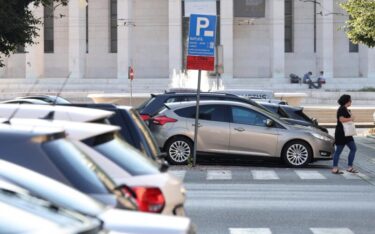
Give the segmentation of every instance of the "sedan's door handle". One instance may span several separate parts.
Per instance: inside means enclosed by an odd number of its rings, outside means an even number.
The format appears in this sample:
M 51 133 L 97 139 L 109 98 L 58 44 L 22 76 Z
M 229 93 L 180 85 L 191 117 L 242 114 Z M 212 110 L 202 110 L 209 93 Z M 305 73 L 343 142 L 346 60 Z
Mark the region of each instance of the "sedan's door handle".
M 246 130 L 243 128 L 235 128 L 233 129 L 239 132 L 242 132 Z
M 198 123 L 198 127 L 201 127 L 201 125 L 202 124 Z M 192 126 L 195 126 L 195 124 L 192 124 Z

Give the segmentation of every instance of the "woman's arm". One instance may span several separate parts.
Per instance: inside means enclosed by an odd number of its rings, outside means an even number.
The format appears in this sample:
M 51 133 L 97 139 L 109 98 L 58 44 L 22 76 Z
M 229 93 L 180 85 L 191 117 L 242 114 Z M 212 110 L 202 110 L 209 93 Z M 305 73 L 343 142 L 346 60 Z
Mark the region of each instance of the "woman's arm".
M 354 121 L 354 117 L 345 118 L 345 117 L 340 116 L 339 119 L 340 122 L 343 123 L 347 122 Z

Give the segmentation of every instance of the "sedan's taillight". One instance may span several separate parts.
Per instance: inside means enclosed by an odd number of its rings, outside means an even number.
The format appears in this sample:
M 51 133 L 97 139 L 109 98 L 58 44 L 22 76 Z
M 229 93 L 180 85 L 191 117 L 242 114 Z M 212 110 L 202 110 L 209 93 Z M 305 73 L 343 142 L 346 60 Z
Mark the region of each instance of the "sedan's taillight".
M 143 121 L 146 121 L 150 119 L 151 117 L 147 114 L 142 114 L 140 115 Z
M 153 121 L 153 124 L 159 125 L 163 125 L 167 123 L 177 122 L 177 120 L 176 119 L 165 116 L 160 116 L 153 118 L 152 123 Z
M 165 205 L 165 199 L 160 189 L 159 188 L 139 187 L 132 187 L 132 190 L 135 192 L 138 205 L 140 211 L 155 213 L 161 213 Z

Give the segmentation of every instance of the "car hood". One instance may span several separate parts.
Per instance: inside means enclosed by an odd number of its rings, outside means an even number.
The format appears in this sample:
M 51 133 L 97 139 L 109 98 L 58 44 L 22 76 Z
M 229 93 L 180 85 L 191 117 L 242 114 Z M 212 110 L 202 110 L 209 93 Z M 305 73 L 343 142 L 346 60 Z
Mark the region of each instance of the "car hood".
M 313 124 L 307 121 L 300 120 L 289 118 L 280 118 L 289 124 L 296 125 L 308 126 L 312 126 Z
M 186 218 L 180 217 L 167 216 L 158 214 L 152 214 L 130 211 L 121 210 L 117 209 L 109 209 L 100 215 L 100 219 L 104 221 L 106 228 L 112 231 L 129 233 L 146 234 L 152 233 L 155 234 L 183 234 L 190 233 L 191 223 L 190 219 Z
M 289 128 L 295 130 L 303 132 L 312 133 L 317 133 L 324 136 L 331 138 L 333 138 L 332 136 L 325 132 L 324 132 L 318 128 L 311 126 L 294 125 L 289 125 Z

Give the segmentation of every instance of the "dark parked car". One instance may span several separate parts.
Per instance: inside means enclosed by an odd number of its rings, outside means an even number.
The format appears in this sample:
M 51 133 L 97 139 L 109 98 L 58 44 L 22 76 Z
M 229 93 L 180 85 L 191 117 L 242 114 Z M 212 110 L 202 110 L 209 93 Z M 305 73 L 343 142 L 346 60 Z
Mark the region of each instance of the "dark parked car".
M 303 111 L 303 107 L 299 107 L 286 105 L 283 105 L 271 103 L 266 103 L 260 102 L 261 105 L 270 111 L 276 114 L 281 118 L 287 122 L 291 124 L 296 124 L 306 126 L 312 126 L 317 128 L 325 132 L 329 132 L 326 128 L 319 126 L 319 125 L 316 119 L 308 117 Z
M 123 138 L 131 145 L 143 152 L 152 159 L 157 160 L 164 157 L 157 145 L 155 140 L 148 128 L 142 120 L 137 112 L 134 108 L 127 106 L 119 106 L 112 104 L 69 104 L 69 105 L 77 107 L 93 108 L 98 109 L 115 112 L 113 115 L 105 121 L 112 125 L 116 125 L 121 127 L 120 133 Z
M 90 217 L 95 217 L 103 221 L 104 228 L 121 233 L 125 233 L 142 234 L 146 233 L 163 234 L 167 233 L 172 234 L 191 234 L 195 233 L 194 226 L 188 218 L 159 215 L 115 209 L 114 207 L 105 206 L 101 203 L 76 190 L 57 181 L 51 179 L 45 176 L 15 164 L 0 160 L 0 178 L 10 182 L 15 185 L 27 191 L 31 194 L 54 203 L 55 207 L 60 206 L 80 213 Z M 2 213 L 7 216 L 5 212 L 0 212 L 0 217 Z M 0 218 L 0 223 L 4 219 Z M 55 233 L 50 231 L 45 233 Z
M 70 141 L 65 138 L 65 134 L 62 130 L 55 128 L 45 128 L 32 126 L 28 127 L 24 126 L 16 126 L 5 124 L 0 124 L 0 158 L 5 160 L 25 167 L 68 185 L 97 199 L 108 205 L 120 208 L 138 210 L 137 204 L 131 193 L 125 193 L 125 187 L 128 191 L 132 190 L 125 185 L 121 186 L 116 186 L 109 176 L 88 156 L 74 146 Z
M 266 102 L 259 103 L 254 101 L 250 99 L 246 99 L 233 94 L 221 93 L 208 93 L 202 92 L 200 98 L 202 100 L 219 100 L 234 101 L 249 104 L 256 107 L 264 110 L 273 114 L 276 118 L 281 118 L 290 124 L 297 124 L 299 125 L 316 127 L 326 132 L 328 131 L 324 128 L 320 127 L 316 121 L 311 119 L 303 113 L 303 109 L 299 107 L 294 107 L 286 105 Z M 155 115 L 163 108 L 165 103 L 177 102 L 194 101 L 196 100 L 196 93 L 185 93 L 167 92 L 169 93 L 159 94 L 160 95 L 151 94 L 151 98 L 147 100 L 137 108 L 143 120 L 148 121 L 151 117 Z

